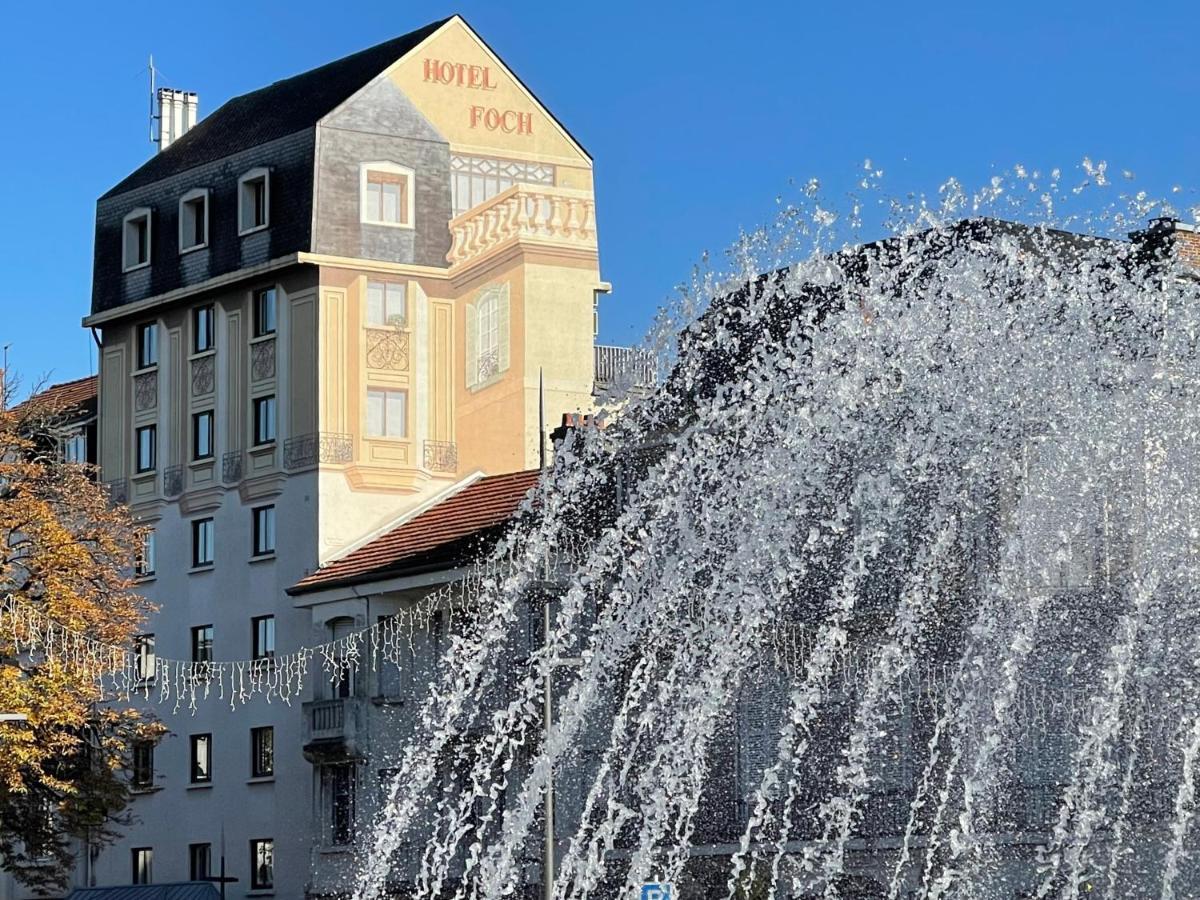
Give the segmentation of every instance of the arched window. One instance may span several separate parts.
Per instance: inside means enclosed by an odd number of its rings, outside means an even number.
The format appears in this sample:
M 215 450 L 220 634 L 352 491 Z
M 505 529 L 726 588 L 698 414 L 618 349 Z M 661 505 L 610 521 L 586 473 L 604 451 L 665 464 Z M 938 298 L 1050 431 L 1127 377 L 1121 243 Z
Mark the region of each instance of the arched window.
M 484 289 L 475 304 L 469 304 L 466 312 L 467 322 L 467 388 L 485 387 L 508 369 L 510 352 L 509 330 L 510 310 L 508 284 L 490 286 Z

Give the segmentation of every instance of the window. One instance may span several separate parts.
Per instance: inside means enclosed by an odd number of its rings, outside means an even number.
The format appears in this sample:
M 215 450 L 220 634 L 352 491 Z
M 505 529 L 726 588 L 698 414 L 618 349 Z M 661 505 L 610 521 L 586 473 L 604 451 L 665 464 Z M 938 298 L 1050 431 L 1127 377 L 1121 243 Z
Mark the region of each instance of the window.
M 214 522 L 211 517 L 192 521 L 192 568 L 211 566 L 214 560 Z
M 255 292 L 254 298 L 254 337 L 260 337 L 276 333 L 277 328 L 277 313 L 276 290 L 272 287 Z
M 85 431 L 81 430 L 64 437 L 62 445 L 62 458 L 64 462 L 81 464 L 87 462 L 87 437 Z
M 252 753 L 251 766 L 251 777 L 258 778 L 273 776 L 274 768 L 273 727 L 269 726 L 251 728 L 251 749 Z
M 137 361 L 139 369 L 145 369 L 157 365 L 158 359 L 157 337 L 158 333 L 157 323 L 140 324 L 137 329 Z
M 483 203 L 517 183 L 553 186 L 555 182 L 555 167 L 547 164 L 490 158 L 453 155 L 451 159 L 452 215 L 457 216 L 478 205 Z
M 136 472 L 141 473 L 154 470 L 156 466 L 156 426 L 152 425 L 136 428 Z
M 135 574 L 139 577 L 147 577 L 155 574 L 155 532 L 151 528 L 142 533 L 140 548 L 135 560 Z
M 132 867 L 131 881 L 135 885 L 152 884 L 152 870 L 153 852 L 152 848 L 143 847 L 131 849 Z
M 208 193 L 207 189 L 195 189 L 184 194 L 180 201 L 179 212 L 179 247 L 181 253 L 206 246 L 208 241 L 208 222 L 207 209 Z
M 154 741 L 135 741 L 132 747 L 132 761 L 131 784 L 134 789 L 147 789 L 153 787 L 154 775 Z
M 368 325 L 381 327 L 392 326 L 402 327 L 406 325 L 407 314 L 405 285 L 391 282 L 367 282 L 367 310 L 366 320 Z
M 269 171 L 263 167 L 246 173 L 239 180 L 239 234 L 244 234 L 264 228 L 269 224 Z
M 273 839 L 255 839 L 250 842 L 251 868 L 251 890 L 257 890 L 273 889 Z
M 469 304 L 466 310 L 467 388 L 476 388 L 487 384 L 509 368 L 509 328 L 510 308 L 508 284 L 490 287 L 484 290 L 475 304 Z
M 126 271 L 150 265 L 151 215 L 149 209 L 142 208 L 133 211 L 126 216 L 123 223 L 123 267 Z
M 193 353 L 201 353 L 214 349 L 214 308 L 210 305 L 198 307 L 193 310 Z
M 154 680 L 156 672 L 155 634 L 144 634 L 136 637 L 134 641 L 134 662 L 136 674 L 139 681 L 146 682 Z
M 413 219 L 412 170 L 392 163 L 381 162 L 364 164 L 361 168 L 361 184 L 360 219 L 363 223 L 405 227 L 411 227 Z
M 202 881 L 207 879 L 212 875 L 211 864 L 211 843 L 196 843 L 189 845 L 189 876 L 191 881 Z
M 273 658 L 275 654 L 275 623 L 273 615 L 252 618 L 252 653 L 253 659 Z
M 192 419 L 192 448 L 194 460 L 199 460 L 213 458 L 213 437 L 214 413 L 210 410 L 193 414 Z
M 211 625 L 196 626 L 191 629 L 192 663 L 211 663 L 213 659 L 213 626 Z
M 369 389 L 367 393 L 367 435 L 374 437 L 406 437 L 407 390 L 394 390 Z
M 254 442 L 256 446 L 270 443 L 276 440 L 276 400 L 273 395 L 253 399 L 254 431 Z
M 212 775 L 211 760 L 211 753 L 212 741 L 211 734 L 197 734 L 190 736 L 190 781 L 194 784 L 211 782 Z
M 336 846 L 344 846 L 353 843 L 355 831 L 356 767 L 353 763 L 322 766 L 321 773 L 322 805 L 324 813 L 324 839 L 327 845 Z
M 253 509 L 253 556 L 261 556 L 275 553 L 275 507 L 271 505 Z

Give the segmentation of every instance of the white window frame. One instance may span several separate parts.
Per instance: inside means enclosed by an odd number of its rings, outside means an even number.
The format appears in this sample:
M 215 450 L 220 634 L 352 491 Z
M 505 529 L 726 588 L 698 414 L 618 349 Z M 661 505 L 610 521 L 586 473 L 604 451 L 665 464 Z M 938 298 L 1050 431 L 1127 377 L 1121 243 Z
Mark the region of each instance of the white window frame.
M 267 229 L 270 225 L 270 169 L 265 167 L 258 167 L 243 174 L 238 180 L 238 214 L 239 236 L 243 236 Z M 246 188 L 247 182 L 263 178 L 264 188 L 263 204 L 264 208 L 264 220 L 262 224 L 246 226 Z
M 178 209 L 178 246 L 180 255 L 190 252 L 206 248 L 209 241 L 210 213 L 209 192 L 208 188 L 195 188 L 187 192 L 180 197 Z M 191 244 L 185 244 L 185 223 L 187 207 L 197 200 L 202 200 L 204 209 L 203 236 L 202 242 Z
M 381 387 L 369 386 L 367 390 L 367 402 L 365 411 L 366 419 L 364 432 L 369 439 L 378 440 L 408 440 L 409 410 L 410 397 L 407 389 L 403 388 Z M 388 411 L 391 395 L 403 395 L 402 431 L 397 434 L 389 433 L 388 426 Z M 381 395 L 381 427 L 378 434 L 371 429 L 371 411 L 372 395 Z
M 387 161 L 364 162 L 360 165 L 359 196 L 360 223 L 385 227 L 414 229 L 415 193 L 415 174 L 413 169 Z M 408 189 L 406 193 L 406 222 L 392 222 L 368 218 L 366 201 L 367 187 L 367 177 L 369 171 L 374 171 L 406 177 L 408 181 Z
M 122 256 L 123 272 L 128 272 L 151 266 L 153 248 L 152 217 L 150 207 L 140 207 L 130 211 L 122 220 Z M 130 225 L 134 220 L 145 218 L 146 224 L 146 260 L 141 262 L 130 263 Z

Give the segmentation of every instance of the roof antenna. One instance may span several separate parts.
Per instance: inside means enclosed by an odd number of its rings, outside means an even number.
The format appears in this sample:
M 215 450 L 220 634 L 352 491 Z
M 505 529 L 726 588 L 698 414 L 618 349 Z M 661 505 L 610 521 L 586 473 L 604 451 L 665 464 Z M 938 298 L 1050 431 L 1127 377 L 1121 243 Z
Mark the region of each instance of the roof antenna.
M 150 90 L 149 95 L 149 140 L 153 143 L 157 143 L 157 138 L 155 132 L 155 121 L 157 117 L 155 109 L 156 93 L 156 71 L 152 54 L 150 54 L 148 63 L 149 81 Z

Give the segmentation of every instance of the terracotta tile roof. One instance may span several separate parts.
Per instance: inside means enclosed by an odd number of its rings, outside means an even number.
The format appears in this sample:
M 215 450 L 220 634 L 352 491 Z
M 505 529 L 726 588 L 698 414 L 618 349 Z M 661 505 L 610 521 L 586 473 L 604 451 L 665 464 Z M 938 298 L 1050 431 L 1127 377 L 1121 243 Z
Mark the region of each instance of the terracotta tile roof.
M 512 517 L 528 492 L 539 481 L 540 469 L 486 477 L 471 484 L 427 510 L 341 558 L 331 562 L 289 588 L 288 594 L 298 594 L 349 583 L 359 583 L 434 564 L 453 565 L 463 562 Z
M 82 409 L 90 405 L 94 407 L 98 393 L 98 378 L 94 375 L 53 385 L 40 391 L 16 407 L 17 409 L 34 399 L 45 401 L 64 413 Z

